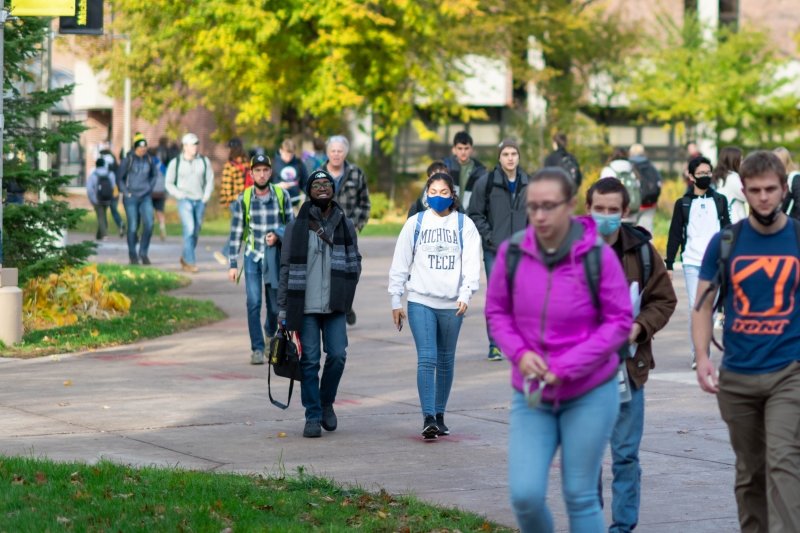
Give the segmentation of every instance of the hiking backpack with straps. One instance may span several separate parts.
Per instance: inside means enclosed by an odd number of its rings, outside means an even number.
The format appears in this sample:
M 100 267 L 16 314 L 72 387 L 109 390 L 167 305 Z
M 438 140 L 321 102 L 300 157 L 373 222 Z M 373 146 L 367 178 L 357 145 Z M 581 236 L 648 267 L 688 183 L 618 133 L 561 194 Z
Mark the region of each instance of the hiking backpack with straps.
M 642 195 L 641 184 L 637 175 L 634 171 L 632 166 L 632 170 L 617 171 L 615 170 L 617 177 L 626 189 L 630 197 L 629 210 L 631 214 L 637 214 L 642 204 Z

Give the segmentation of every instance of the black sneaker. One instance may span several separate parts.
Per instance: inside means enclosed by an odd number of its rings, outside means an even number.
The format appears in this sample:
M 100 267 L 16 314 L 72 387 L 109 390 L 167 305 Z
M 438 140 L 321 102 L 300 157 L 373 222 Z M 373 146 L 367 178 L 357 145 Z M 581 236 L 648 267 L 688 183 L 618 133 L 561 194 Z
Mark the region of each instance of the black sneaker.
M 443 413 L 436 414 L 435 420 L 439 430 L 437 436 L 445 436 L 450 434 L 449 428 L 445 425 L 443 417 Z
M 346 321 L 348 325 L 352 326 L 356 324 L 357 319 L 356 314 L 353 310 L 349 310 L 346 314 Z
M 439 430 L 435 417 L 431 415 L 425 417 L 422 433 L 421 434 L 424 440 L 434 440 L 438 438 Z
M 138 257 L 136 256 L 129 256 L 129 264 L 132 265 L 138 265 L 139 263 Z
M 151 262 L 148 256 L 143 256 L 142 255 L 141 260 L 142 265 L 151 265 Z
M 321 424 L 322 428 L 328 431 L 332 431 L 336 430 L 338 421 L 332 405 L 328 405 L 322 407 L 323 414 Z
M 320 422 L 315 420 L 307 420 L 304 427 L 303 436 L 305 438 L 317 438 L 321 437 L 321 431 Z

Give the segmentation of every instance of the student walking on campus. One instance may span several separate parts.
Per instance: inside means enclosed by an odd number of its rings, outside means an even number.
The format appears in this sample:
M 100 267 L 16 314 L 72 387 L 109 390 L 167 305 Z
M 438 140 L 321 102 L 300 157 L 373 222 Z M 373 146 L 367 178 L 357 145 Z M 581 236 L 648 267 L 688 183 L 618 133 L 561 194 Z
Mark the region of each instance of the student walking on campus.
M 525 200 L 531 226 L 500 245 L 489 283 L 485 312 L 492 334 L 511 364 L 512 396 L 509 435 L 509 487 L 513 509 L 522 533 L 553 532 L 553 520 L 546 501 L 551 462 L 560 447 L 563 489 L 571 532 L 598 533 L 606 531 L 597 488 L 603 455 L 619 413 L 619 393 L 615 377 L 620 362 L 618 351 L 632 331 L 632 311 L 628 286 L 616 253 L 599 238 L 595 223 L 588 218 L 576 219 L 571 216 L 576 204 L 574 181 L 562 168 L 548 166 L 531 176 Z
M 800 219 L 800 171 L 793 160 L 790 152 L 784 147 L 778 147 L 773 150 L 785 167 L 788 178 L 787 179 L 788 192 L 783 205 L 784 212 L 791 217 L 796 219 Z
M 199 270 L 196 264 L 196 249 L 204 216 L 205 207 L 211 196 L 214 186 L 214 176 L 212 167 L 208 158 L 198 153 L 199 138 L 194 134 L 188 133 L 182 137 L 182 152 L 169 163 L 166 173 L 166 189 L 170 195 L 176 199 L 183 232 L 183 250 L 180 263 L 184 271 L 195 273 Z
M 485 166 L 477 159 L 473 157 L 474 152 L 473 139 L 467 131 L 461 131 L 454 135 L 453 144 L 450 155 L 443 160 L 448 170 L 447 173 L 453 177 L 456 187 L 456 193 L 465 211 L 469 206 L 473 189 L 477 180 L 487 172 Z
M 136 265 L 140 262 L 145 265 L 151 265 L 148 253 L 153 230 L 154 218 L 154 208 L 152 200 L 152 192 L 155 186 L 158 174 L 158 168 L 154 161 L 147 152 L 147 140 L 138 132 L 134 137 L 133 151 L 129 152 L 120 165 L 120 172 L 117 182 L 120 194 L 122 198 L 127 220 L 127 242 L 130 264 Z M 139 242 L 138 233 L 140 223 L 142 227 L 141 239 Z
M 86 188 L 88 198 L 96 213 L 97 223 L 96 240 L 104 240 L 107 236 L 108 230 L 107 213 L 107 209 L 111 206 L 112 202 L 116 202 L 116 194 L 117 188 L 115 175 L 107 167 L 106 161 L 103 157 L 99 157 L 96 161 L 96 167 L 87 179 Z M 118 222 L 118 229 L 123 229 Z
M 346 159 L 349 154 L 350 146 L 348 139 L 341 135 L 334 135 L 327 140 L 326 147 L 327 160 L 321 168 L 332 176 L 335 184 L 334 200 L 350 221 L 359 233 L 368 222 L 371 208 L 366 175 L 361 168 Z M 355 325 L 357 318 L 355 311 L 351 308 L 347 310 L 346 318 L 348 325 Z
M 436 173 L 429 178 L 425 187 L 427 208 L 407 220 L 397 240 L 389 276 L 393 323 L 400 332 L 407 315 L 417 351 L 417 384 L 423 419 L 422 437 L 426 439 L 433 439 L 451 432 L 443 420 L 453 380 L 456 345 L 462 322 L 472 296 L 478 289 L 480 277 L 480 236 L 473 222 L 459 211 L 453 180 L 447 173 Z M 408 288 L 408 314 L 403 310 L 402 296 Z
M 333 406 L 345 365 L 347 343 L 346 312 L 351 308 L 361 271 L 361 256 L 358 250 L 356 229 L 341 207 L 334 200 L 334 179 L 326 170 L 316 170 L 308 179 L 306 189 L 307 200 L 301 207 L 296 218 L 286 229 L 281 255 L 281 264 L 278 299 L 279 320 L 285 321 L 286 330 L 299 332 L 303 351 L 300 361 L 302 374 L 301 395 L 306 420 L 303 436 L 307 438 L 321 437 L 321 428 L 333 432 L 339 425 Z M 323 348 L 326 356 L 321 379 L 319 375 L 321 356 Z
M 746 532 L 800 532 L 800 351 L 800 224 L 782 212 L 782 203 L 788 192 L 786 170 L 775 154 L 768 151 L 758 151 L 746 156 L 739 170 L 750 211 L 749 216 L 732 227 L 714 236 L 702 261 L 698 295 L 706 295 L 694 313 L 692 332 L 697 352 L 697 380 L 702 390 L 716 395 L 722 418 L 726 422 L 736 459 L 735 494 L 741 531 Z M 720 285 L 726 318 L 722 337 L 724 350 L 718 375 L 709 357 L 709 346 L 712 336 L 713 294 Z
M 271 160 L 267 155 L 261 154 L 254 157 L 250 163 L 255 185 L 246 188 L 230 206 L 232 216 L 230 236 L 228 242 L 229 281 L 236 282 L 239 278 L 238 255 L 244 242 L 245 247 L 243 268 L 245 279 L 246 303 L 251 350 L 251 364 L 264 364 L 265 338 L 271 337 L 277 329 L 277 295 L 279 283 L 281 244 L 287 224 L 293 217 L 289 195 L 280 188 L 270 185 L 271 171 Z M 262 326 L 261 320 L 262 296 L 266 307 L 266 319 Z
M 712 174 L 712 166 L 709 160 L 701 155 L 689 161 L 688 174 L 693 188 L 675 202 L 669 230 L 665 263 L 671 277 L 679 246 L 682 250 L 681 257 L 690 313 L 694 307 L 701 264 L 707 247 L 713 235 L 730 224 L 728 205 L 724 196 L 710 189 Z M 692 341 L 691 354 L 691 368 L 696 368 L 695 354 L 697 350 Z M 691 313 L 689 327 L 691 341 Z
M 636 349 L 632 354 L 626 345 L 622 352 L 627 371 L 630 400 L 622 403 L 611 437 L 611 445 L 613 480 L 612 487 L 612 522 L 609 533 L 628 533 L 634 530 L 638 522 L 641 493 L 641 471 L 639 452 L 644 426 L 645 393 L 644 387 L 651 369 L 655 368 L 652 341 L 655 334 L 666 326 L 677 305 L 677 298 L 663 262 L 650 241 L 651 236 L 643 229 L 621 221 L 627 217 L 630 198 L 624 185 L 617 179 L 600 179 L 587 192 L 586 209 L 595 223 L 598 231 L 620 260 L 628 284 L 638 283 L 640 296 L 640 307 L 628 337 L 628 344 Z
M 520 159 L 519 144 L 510 138 L 500 142 L 498 153 L 498 163 L 493 170 L 479 179 L 473 189 L 473 194 L 469 206 L 468 213 L 481 234 L 483 251 L 484 267 L 488 278 L 492 271 L 498 247 L 502 242 L 516 232 L 526 227 L 528 220 L 525 209 L 526 189 L 528 185 L 528 176 L 519 167 Z M 488 361 L 501 361 L 503 355 L 493 340 L 491 332 L 487 327 L 487 335 L 489 339 L 489 348 L 487 357 Z

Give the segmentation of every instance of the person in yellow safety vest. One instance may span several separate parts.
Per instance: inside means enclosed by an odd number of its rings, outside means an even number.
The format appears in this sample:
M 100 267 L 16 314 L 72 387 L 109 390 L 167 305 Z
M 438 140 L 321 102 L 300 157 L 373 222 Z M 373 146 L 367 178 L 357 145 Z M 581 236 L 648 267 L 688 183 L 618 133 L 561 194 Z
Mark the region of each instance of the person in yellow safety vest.
M 277 294 L 280 266 L 281 244 L 286 226 L 294 217 L 289 196 L 283 189 L 271 185 L 272 164 L 268 155 L 258 154 L 251 159 L 251 169 L 254 185 L 245 189 L 231 205 L 231 226 L 228 244 L 229 280 L 237 283 L 241 274 L 238 263 L 238 256 L 244 242 L 245 248 L 242 268 L 245 276 L 247 317 L 251 346 L 251 364 L 264 364 L 265 337 L 270 338 L 277 329 Z M 266 320 L 262 326 L 261 321 L 262 293 L 266 304 Z

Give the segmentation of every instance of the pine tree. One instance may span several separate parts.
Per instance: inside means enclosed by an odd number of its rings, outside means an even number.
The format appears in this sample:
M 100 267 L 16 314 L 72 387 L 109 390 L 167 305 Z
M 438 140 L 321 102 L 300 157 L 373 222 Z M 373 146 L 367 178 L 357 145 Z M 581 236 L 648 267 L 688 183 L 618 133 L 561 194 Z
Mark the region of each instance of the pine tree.
M 39 115 L 71 94 L 73 86 L 47 90 L 30 90 L 35 86 L 30 64 L 41 53 L 41 46 L 49 30 L 49 19 L 25 17 L 10 20 L 5 26 L 4 97 L 5 128 L 4 139 L 4 189 L 10 182 L 15 182 L 27 191 L 40 191 L 46 194 L 47 200 L 21 205 L 5 204 L 3 210 L 3 266 L 19 268 L 20 284 L 30 278 L 58 272 L 66 266 L 83 263 L 94 250 L 94 243 L 88 241 L 59 247 L 59 237 L 62 229 L 73 229 L 86 212 L 82 209 L 73 209 L 65 200 L 64 188 L 75 176 L 59 175 L 57 170 L 39 170 L 37 164 L 39 152 L 56 153 L 61 143 L 74 142 L 85 128 L 80 122 L 67 120 L 58 122 L 45 129 L 36 126 Z

